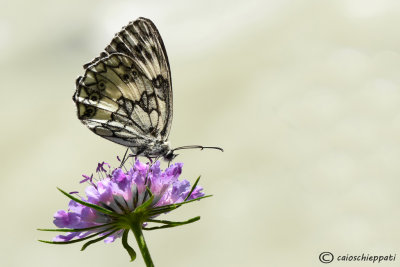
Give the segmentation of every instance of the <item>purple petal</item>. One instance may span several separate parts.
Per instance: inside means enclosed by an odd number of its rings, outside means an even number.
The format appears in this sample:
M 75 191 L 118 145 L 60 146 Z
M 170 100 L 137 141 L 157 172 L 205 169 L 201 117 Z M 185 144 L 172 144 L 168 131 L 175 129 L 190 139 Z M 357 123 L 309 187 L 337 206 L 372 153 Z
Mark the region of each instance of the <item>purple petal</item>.
M 84 206 L 83 205 L 78 203 L 73 200 L 70 200 L 68 207 L 68 211 L 70 212 L 74 212 L 75 213 L 80 214 L 83 207 L 86 207 Z
M 188 200 L 195 199 L 201 197 L 205 195 L 203 192 L 200 192 L 204 189 L 200 186 L 196 186 L 195 188 L 188 199 Z
M 89 223 L 89 224 L 95 221 L 97 217 L 97 212 L 94 210 L 88 207 L 84 207 L 81 212 L 80 216 L 83 223 L 84 221 L 86 227 L 87 223 Z M 81 227 L 79 228 L 83 228 L 85 227 Z
M 125 174 L 122 170 L 123 169 L 118 168 L 116 169 L 112 172 L 112 176 L 114 180 L 115 181 L 119 182 L 124 180 L 126 179 L 126 175 Z
M 117 232 L 111 235 L 104 239 L 105 244 L 106 243 L 110 243 L 114 242 L 117 238 L 121 237 L 123 233 L 122 229 L 121 231 L 117 231 Z
M 79 232 L 72 232 L 74 233 L 70 233 L 67 235 L 59 235 L 54 238 L 53 239 L 54 242 L 64 242 L 69 241 L 76 236 L 80 235 L 79 234 Z
M 139 173 L 145 174 L 147 173 L 148 165 L 140 162 L 141 161 L 137 160 L 136 161 L 134 165 L 134 170 L 137 172 L 141 172 Z
M 188 180 L 184 180 L 182 181 L 178 181 L 174 183 L 171 194 L 171 198 L 174 203 L 178 202 L 182 202 L 185 198 L 189 192 L 191 188 L 190 183 Z
M 181 173 L 182 171 L 183 163 L 176 163 L 172 165 L 165 170 L 165 174 L 169 177 L 174 178 L 172 179 L 177 179 Z
M 145 186 L 145 180 L 147 175 L 148 165 L 141 163 L 138 159 L 135 163 L 134 168 L 131 169 L 128 174 L 132 176 L 132 178 L 138 189 L 139 194 L 144 192 L 146 187 Z
M 65 210 L 58 210 L 54 215 L 54 220 L 53 222 L 57 227 L 62 228 L 72 228 L 76 226 L 80 221 L 80 218 L 78 214 L 64 211 Z
M 100 195 L 98 191 L 95 187 L 91 185 L 86 188 L 85 192 L 88 198 L 88 202 L 95 204 L 97 204 L 99 201 Z
M 150 169 L 151 169 L 151 174 L 156 177 L 159 177 L 161 175 L 160 162 L 158 161 L 156 162 L 152 165 Z
M 111 181 L 107 180 L 101 180 L 103 181 L 99 181 L 97 185 L 98 187 L 98 191 L 100 195 L 99 197 L 99 201 L 107 204 L 108 203 L 113 200 L 112 193 L 112 185 Z

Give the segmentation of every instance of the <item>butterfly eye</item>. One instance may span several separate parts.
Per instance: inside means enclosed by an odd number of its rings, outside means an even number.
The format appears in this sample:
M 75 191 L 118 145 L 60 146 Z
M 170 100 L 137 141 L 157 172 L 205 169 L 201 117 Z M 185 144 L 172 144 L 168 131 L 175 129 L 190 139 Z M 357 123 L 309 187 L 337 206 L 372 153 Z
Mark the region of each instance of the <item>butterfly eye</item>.
M 100 89 L 102 89 L 100 90 L 105 89 L 105 83 L 101 81 L 101 82 L 98 83 L 99 90 Z

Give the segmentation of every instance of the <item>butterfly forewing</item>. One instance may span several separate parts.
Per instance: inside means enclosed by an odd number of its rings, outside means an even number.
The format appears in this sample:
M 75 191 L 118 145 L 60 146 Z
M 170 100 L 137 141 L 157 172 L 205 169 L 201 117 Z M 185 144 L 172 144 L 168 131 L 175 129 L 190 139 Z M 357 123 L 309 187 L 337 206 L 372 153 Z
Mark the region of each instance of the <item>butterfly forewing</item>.
M 125 54 L 133 58 L 137 59 L 138 65 L 143 71 L 143 72 L 148 78 L 152 80 L 156 78 L 160 75 L 170 83 L 170 69 L 167 54 L 162 39 L 156 27 L 150 20 L 144 18 L 140 18 L 137 20 L 130 23 L 119 32 L 105 49 L 109 53 L 114 53 L 116 52 Z
M 172 86 L 169 62 L 163 41 L 156 27 L 149 19 L 144 18 L 140 18 L 126 25 L 119 33 L 117 33 L 109 45 L 104 49 L 109 53 L 122 53 L 134 59 L 137 66 L 148 79 L 152 81 L 155 92 L 160 99 L 165 103 L 165 126 L 160 133 L 164 138 L 162 139 L 166 140 L 170 130 L 172 119 Z
M 112 141 L 132 148 L 133 151 L 148 150 L 148 155 L 157 155 L 157 149 L 149 147 L 156 141 L 164 141 L 168 138 L 172 117 L 172 94 L 170 70 L 166 52 L 161 38 L 154 24 L 148 19 L 140 18 L 126 26 L 115 36 L 110 45 L 106 47 L 106 52 L 101 53 L 100 57 L 85 65 L 85 74 L 77 79 L 77 89 L 73 98 L 76 103 L 78 111 L 78 118 L 94 132 L 99 135 Z

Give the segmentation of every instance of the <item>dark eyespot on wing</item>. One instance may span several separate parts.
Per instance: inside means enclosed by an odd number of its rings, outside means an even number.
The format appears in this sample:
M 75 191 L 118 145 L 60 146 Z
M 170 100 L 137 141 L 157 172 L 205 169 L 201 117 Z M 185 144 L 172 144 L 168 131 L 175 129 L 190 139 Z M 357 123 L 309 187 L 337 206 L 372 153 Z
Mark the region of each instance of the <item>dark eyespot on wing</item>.
M 87 105 L 80 103 L 82 104 L 77 105 L 78 118 L 81 120 L 89 119 L 94 117 L 95 116 L 97 112 L 97 108 L 93 106 Z
M 98 103 L 100 101 L 101 97 L 99 93 L 95 92 L 94 92 L 90 94 L 89 97 L 90 101 L 92 101 L 94 103 Z

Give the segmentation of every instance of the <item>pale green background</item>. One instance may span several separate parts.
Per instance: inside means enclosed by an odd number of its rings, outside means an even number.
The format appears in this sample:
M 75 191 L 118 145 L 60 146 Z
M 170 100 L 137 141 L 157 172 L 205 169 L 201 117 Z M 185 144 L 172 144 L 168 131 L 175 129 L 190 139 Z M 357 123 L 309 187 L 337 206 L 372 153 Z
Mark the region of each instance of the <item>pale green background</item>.
M 75 78 L 83 73 L 82 65 L 97 56 L 121 27 L 140 16 L 151 18 L 161 31 L 170 59 L 174 92 L 174 118 L 170 139 L 173 146 L 197 144 L 222 146 L 226 151 L 183 151 L 177 160 L 185 163 L 183 177 L 192 180 L 202 173 L 201 185 L 215 197 L 185 207 L 163 218 L 181 220 L 198 215 L 203 216 L 199 222 L 185 227 L 145 233 L 156 266 L 373 266 L 367 263 L 335 263 L 324 265 L 318 261 L 319 252 L 327 250 L 337 255 L 367 253 L 381 255 L 400 253 L 399 209 L 400 199 L 400 2 L 385 0 L 298 1 L 294 0 L 203 1 L 103 1 L 99 0 L 39 1 L 1 1 L 0 17 L 1 119 L 1 219 L 0 266 L 144 266 L 141 257 L 131 264 L 119 240 L 111 245 L 99 243 L 80 253 L 80 245 L 55 246 L 38 243 L 36 239 L 51 239 L 53 234 L 35 231 L 39 227 L 52 227 L 52 216 L 55 210 L 67 208 L 67 199 L 56 190 L 57 185 L 69 191 L 84 189 L 78 183 L 82 173 L 91 173 L 99 160 L 116 163 L 115 156 L 124 152 L 122 147 L 94 135 L 77 120 L 72 99 Z M 396 262 L 379 266 L 399 266 L 399 254 Z

